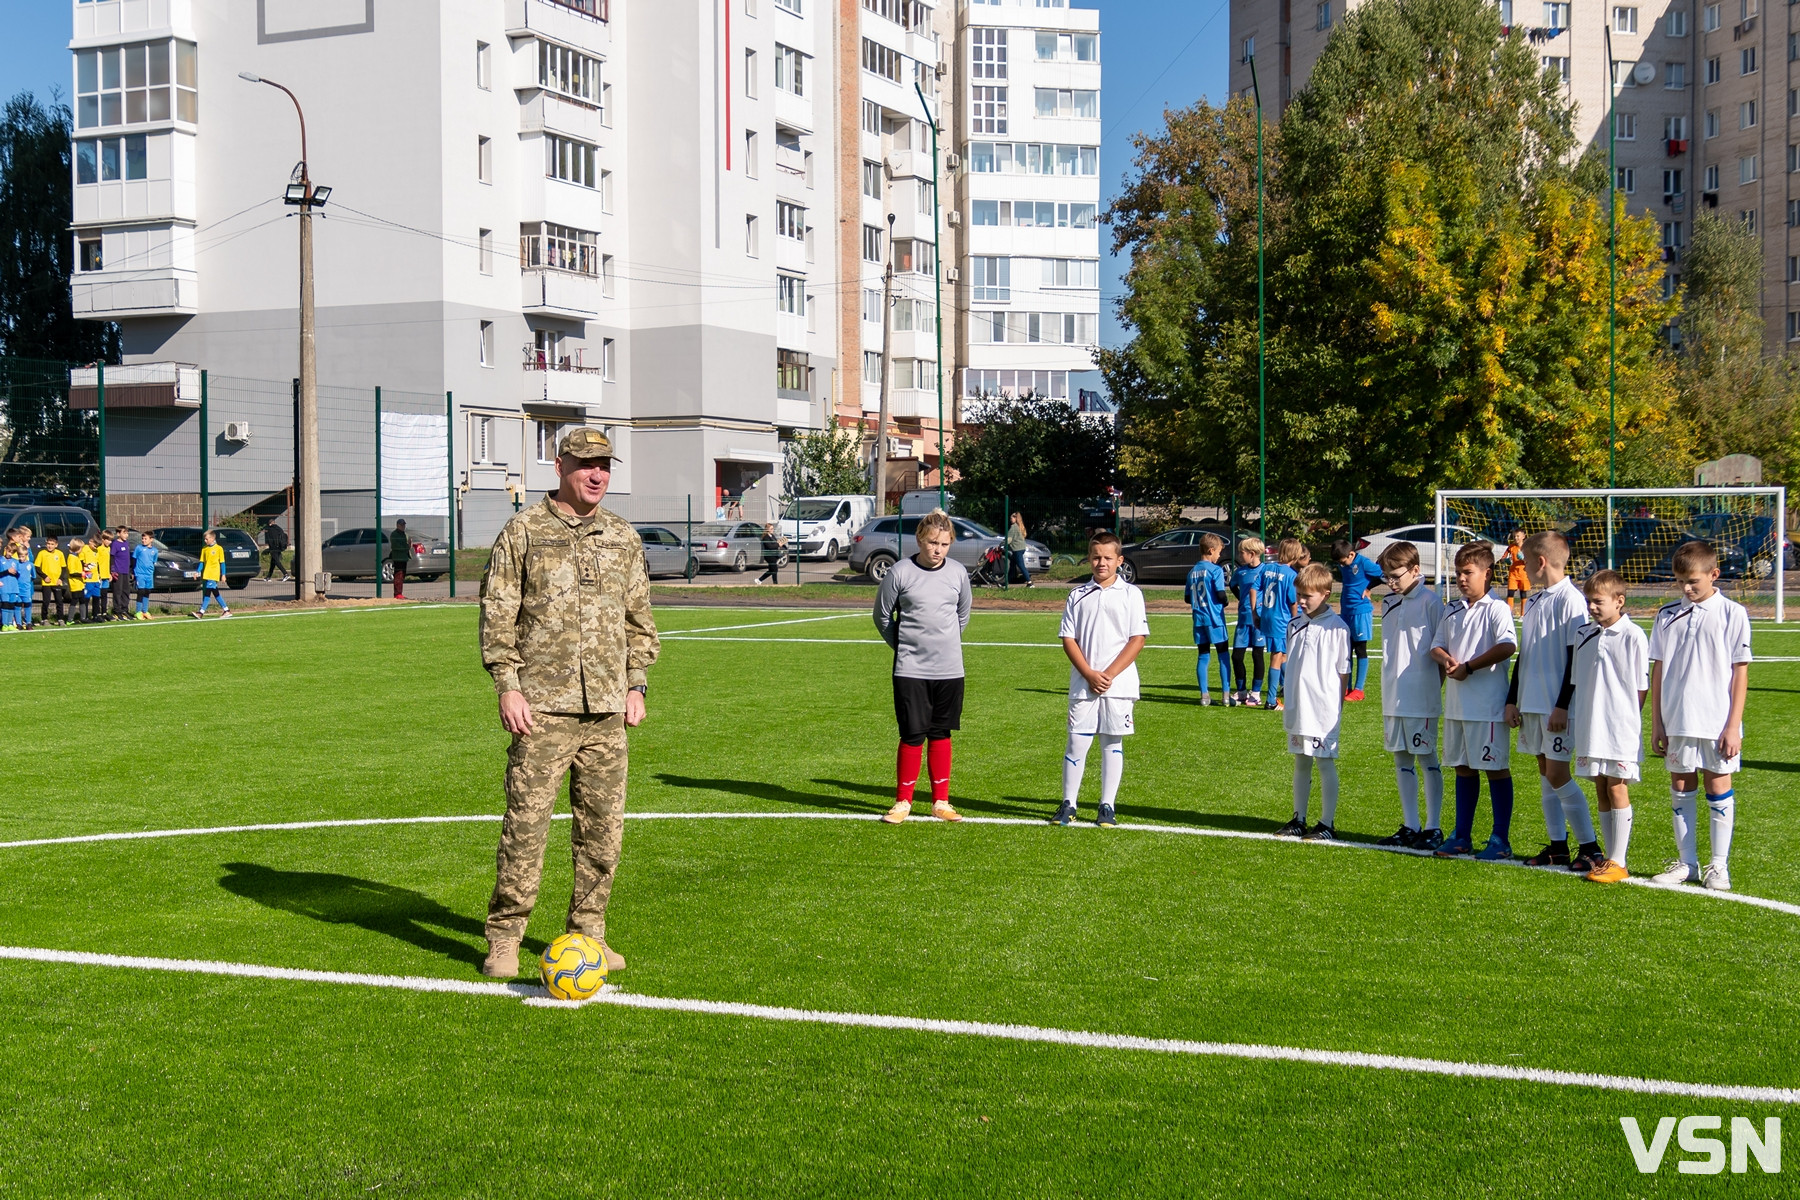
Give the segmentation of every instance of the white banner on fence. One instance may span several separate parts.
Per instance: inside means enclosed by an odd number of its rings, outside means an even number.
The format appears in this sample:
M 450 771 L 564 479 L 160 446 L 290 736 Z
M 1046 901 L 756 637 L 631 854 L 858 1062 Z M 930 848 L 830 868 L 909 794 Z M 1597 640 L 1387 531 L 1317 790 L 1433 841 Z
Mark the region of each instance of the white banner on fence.
M 448 516 L 448 483 L 447 419 L 444 414 L 381 413 L 381 487 L 380 506 L 383 513 L 423 516 Z

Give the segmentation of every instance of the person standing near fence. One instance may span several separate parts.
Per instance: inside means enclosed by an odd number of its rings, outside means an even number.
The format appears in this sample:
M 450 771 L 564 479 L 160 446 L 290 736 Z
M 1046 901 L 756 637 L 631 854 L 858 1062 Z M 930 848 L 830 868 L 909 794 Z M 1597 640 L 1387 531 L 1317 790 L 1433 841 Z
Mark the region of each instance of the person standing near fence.
M 289 578 L 282 562 L 282 556 L 288 545 L 288 538 L 285 528 L 272 521 L 264 528 L 264 539 L 269 555 L 269 562 L 265 578 L 271 581 L 281 578 Z
M 1034 586 L 1030 574 L 1027 561 L 1027 532 L 1020 513 L 1014 510 L 1011 515 L 1006 538 L 1006 546 L 1014 566 L 1023 578 L 1024 584 L 1027 588 Z
M 404 599 L 404 582 L 406 570 L 411 558 L 410 541 L 403 518 L 395 521 L 395 526 L 388 539 L 388 560 L 391 565 L 394 599 Z
M 123 526 L 118 526 L 108 549 L 111 562 L 112 604 L 112 619 L 127 619 L 132 578 L 131 554 L 132 550 L 129 540 L 129 530 Z
M 563 777 L 569 776 L 574 887 L 565 925 L 602 943 L 610 971 L 624 968 L 624 959 L 605 945 L 605 916 L 621 851 L 628 760 L 626 731 L 646 718 L 647 671 L 659 654 L 642 542 L 630 523 L 599 507 L 610 481 L 613 448 L 604 433 L 584 426 L 565 433 L 558 445 L 556 492 L 509 519 L 494 545 L 481 585 L 480 642 L 483 663 L 495 682 L 501 725 L 512 736 L 505 779 L 507 801 L 485 931 L 489 950 L 480 971 L 491 978 L 517 976 L 520 945 L 537 898 L 551 817 Z
M 764 572 L 755 582 L 759 585 L 765 581 L 778 584 L 780 568 L 785 557 L 784 551 L 785 539 L 773 523 L 768 523 L 763 526 L 761 541 L 761 554 L 764 564 Z
M 63 581 L 67 558 L 59 548 L 58 538 L 48 537 L 33 561 L 40 581 L 42 607 L 40 620 L 47 625 L 51 619 L 51 607 L 55 604 L 57 624 L 66 624 Z

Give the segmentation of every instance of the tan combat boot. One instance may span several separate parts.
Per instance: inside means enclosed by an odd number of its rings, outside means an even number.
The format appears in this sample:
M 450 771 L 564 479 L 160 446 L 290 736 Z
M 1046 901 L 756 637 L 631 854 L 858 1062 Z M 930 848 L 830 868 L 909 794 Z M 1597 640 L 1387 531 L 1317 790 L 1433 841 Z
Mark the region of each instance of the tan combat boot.
M 519 973 L 519 959 L 520 939 L 494 939 L 489 941 L 489 951 L 480 969 L 483 975 L 492 978 L 515 978 Z
M 626 960 L 601 939 L 601 944 L 605 957 L 606 966 L 609 973 L 626 969 Z

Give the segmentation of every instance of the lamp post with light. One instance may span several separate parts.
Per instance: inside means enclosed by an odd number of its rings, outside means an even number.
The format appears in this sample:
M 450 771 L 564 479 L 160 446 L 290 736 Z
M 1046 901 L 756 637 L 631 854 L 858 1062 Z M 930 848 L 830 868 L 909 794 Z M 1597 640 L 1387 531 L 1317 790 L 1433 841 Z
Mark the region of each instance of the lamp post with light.
M 284 203 L 299 208 L 300 292 L 299 331 L 299 392 L 296 437 L 299 449 L 298 512 L 294 530 L 296 599 L 320 599 L 322 594 L 317 585 L 322 553 L 315 324 L 312 214 L 326 204 L 331 188 L 313 184 L 308 171 L 305 117 L 297 98 L 289 88 L 249 72 L 238 73 L 246 82 L 266 84 L 282 92 L 293 102 L 299 118 L 302 156 L 284 192 Z

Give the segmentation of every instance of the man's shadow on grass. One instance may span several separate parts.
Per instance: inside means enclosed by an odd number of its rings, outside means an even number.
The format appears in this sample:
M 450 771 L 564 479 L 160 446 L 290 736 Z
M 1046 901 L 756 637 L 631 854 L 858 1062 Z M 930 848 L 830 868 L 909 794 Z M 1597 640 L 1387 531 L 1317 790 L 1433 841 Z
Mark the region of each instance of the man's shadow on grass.
M 228 873 L 220 879 L 221 888 L 270 908 L 307 917 L 329 924 L 345 924 L 392 937 L 453 960 L 478 966 L 483 960 L 483 951 L 442 931 L 479 939 L 485 936 L 484 922 L 456 912 L 415 890 L 340 874 L 281 870 L 251 863 L 236 862 L 221 864 Z M 541 940 L 526 938 L 525 947 L 537 954 L 545 946 Z
M 873 789 L 877 794 L 889 796 L 888 804 L 873 805 L 848 797 L 796 791 L 783 785 L 761 781 L 718 778 L 700 778 L 659 772 L 655 777 L 659 783 L 675 788 L 712 791 L 780 804 L 860 813 L 883 812 L 891 802 L 892 789 Z M 828 786 L 836 786 L 835 781 L 813 780 Z M 854 787 L 848 790 L 868 791 L 872 789 Z

